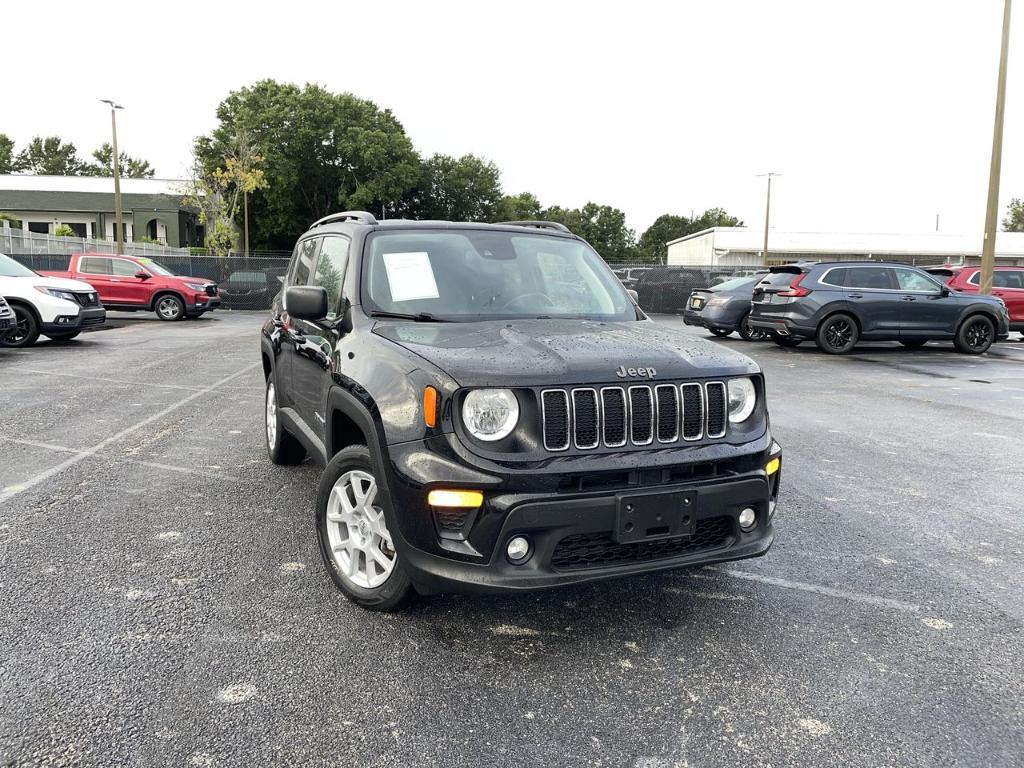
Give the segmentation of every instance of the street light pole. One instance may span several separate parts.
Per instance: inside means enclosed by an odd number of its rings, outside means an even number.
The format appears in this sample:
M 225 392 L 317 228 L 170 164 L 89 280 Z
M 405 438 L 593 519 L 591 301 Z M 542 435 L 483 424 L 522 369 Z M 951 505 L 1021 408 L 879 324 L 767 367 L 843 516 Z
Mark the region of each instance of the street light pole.
M 112 140 L 113 168 L 115 204 L 115 231 L 116 253 L 120 255 L 124 254 L 124 237 L 120 183 L 119 159 L 116 129 L 116 110 L 124 108 L 111 100 L 104 100 L 100 102 L 108 104 L 111 108 Z
M 763 245 L 763 261 L 767 265 L 768 251 L 768 237 L 770 217 L 771 181 L 773 177 L 781 175 L 773 172 L 769 172 L 765 174 L 759 174 L 760 177 L 767 177 L 767 190 L 766 199 L 765 222 Z
M 1001 166 L 1004 115 L 1011 8 L 1011 0 L 1005 0 L 1002 31 L 1001 50 L 998 74 L 996 104 L 988 193 L 980 275 L 979 280 L 979 294 L 991 294 L 995 251 Z

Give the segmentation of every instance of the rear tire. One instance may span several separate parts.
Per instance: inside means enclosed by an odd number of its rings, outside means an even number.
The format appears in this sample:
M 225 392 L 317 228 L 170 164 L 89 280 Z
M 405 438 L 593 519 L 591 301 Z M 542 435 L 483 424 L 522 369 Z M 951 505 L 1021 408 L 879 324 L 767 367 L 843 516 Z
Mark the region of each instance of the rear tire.
M 306 453 L 304 446 L 292 435 L 286 430 L 281 422 L 277 401 L 277 392 L 273 373 L 267 378 L 265 402 L 265 432 L 268 455 L 272 463 L 279 465 L 295 465 L 301 463 L 305 457 Z
M 733 332 L 725 329 L 717 328 L 708 328 L 709 332 L 716 337 L 723 338 L 728 336 Z
M 849 315 L 842 313 L 837 313 L 825 319 L 819 326 L 816 336 L 816 344 L 819 350 L 828 354 L 840 355 L 850 352 L 856 344 L 859 337 L 859 330 L 855 320 Z
M 368 448 L 358 443 L 347 447 L 337 453 L 324 469 L 318 489 L 316 505 L 316 527 L 324 565 L 338 589 L 352 602 L 368 610 L 390 612 L 400 609 L 414 593 L 411 581 L 394 546 L 378 483 Z
M 954 343 L 957 350 L 962 353 L 978 355 L 988 351 L 995 339 L 995 328 L 993 323 L 987 316 L 978 314 L 968 317 L 961 325 L 957 332 Z
M 752 327 L 749 322 L 751 313 L 747 312 L 740 320 L 738 326 L 738 331 L 741 338 L 745 341 L 751 342 L 764 340 L 767 336 L 767 332 L 761 329 Z
M 77 337 L 81 332 L 77 330 L 72 332 L 60 333 L 46 334 L 50 339 L 56 342 L 62 342 L 71 340 Z
M 775 333 L 770 333 L 771 339 L 778 346 L 786 348 L 794 348 L 798 346 L 802 343 L 803 339 L 796 338 L 789 336 L 781 336 Z
M 185 317 L 185 307 L 184 303 L 178 296 L 171 294 L 165 294 L 157 299 L 155 310 L 159 319 L 163 321 L 176 321 Z
M 5 332 L 0 335 L 0 346 L 7 348 L 21 348 L 33 346 L 41 333 L 33 311 L 19 304 L 10 304 L 15 314 L 15 327 Z

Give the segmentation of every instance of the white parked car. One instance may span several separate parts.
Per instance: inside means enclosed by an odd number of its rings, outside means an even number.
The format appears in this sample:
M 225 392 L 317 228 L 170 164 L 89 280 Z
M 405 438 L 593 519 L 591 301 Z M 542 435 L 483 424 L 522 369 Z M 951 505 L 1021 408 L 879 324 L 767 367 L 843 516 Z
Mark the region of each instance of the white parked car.
M 42 276 L 5 255 L 0 254 L 0 294 L 14 312 L 14 326 L 0 332 L 0 347 L 25 347 L 33 345 L 41 333 L 55 340 L 68 340 L 78 335 L 83 328 L 98 326 L 105 322 L 106 312 L 94 288 L 86 282 Z

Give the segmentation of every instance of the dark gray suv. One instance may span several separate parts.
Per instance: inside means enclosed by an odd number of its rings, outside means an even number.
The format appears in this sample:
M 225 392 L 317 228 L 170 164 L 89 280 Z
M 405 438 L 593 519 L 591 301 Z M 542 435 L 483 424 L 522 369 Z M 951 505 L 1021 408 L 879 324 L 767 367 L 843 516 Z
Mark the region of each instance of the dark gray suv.
M 922 270 L 907 265 L 871 262 L 834 262 L 771 267 L 768 275 L 753 291 L 749 325 L 770 332 L 774 341 L 781 346 L 796 346 L 805 340 L 813 339 L 821 351 L 832 354 L 846 354 L 861 340 L 898 341 L 908 347 L 919 347 L 932 340 L 952 340 L 959 352 L 982 355 L 997 340 L 1004 340 L 1010 331 L 1006 305 L 999 298 L 958 292 L 939 282 Z

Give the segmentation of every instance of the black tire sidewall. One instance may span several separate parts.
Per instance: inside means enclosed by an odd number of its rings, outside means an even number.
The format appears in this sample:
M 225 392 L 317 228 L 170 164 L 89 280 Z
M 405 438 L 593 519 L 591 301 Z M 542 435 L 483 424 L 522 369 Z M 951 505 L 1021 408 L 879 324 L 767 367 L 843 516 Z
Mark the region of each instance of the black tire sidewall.
M 350 583 L 341 574 L 331 553 L 327 529 L 327 513 L 328 499 L 336 481 L 346 472 L 358 469 L 373 475 L 378 484 L 378 498 L 384 511 L 385 520 L 394 542 L 396 527 L 393 514 L 383 499 L 380 476 L 373 462 L 368 447 L 362 444 L 349 446 L 341 450 L 329 461 L 322 473 L 316 500 L 316 526 L 319 545 L 324 567 L 339 590 L 351 601 L 367 609 L 381 611 L 391 611 L 402 605 L 412 592 L 411 582 L 404 568 L 399 553 L 392 573 L 384 583 L 376 588 L 368 589 Z
M 58 342 L 68 341 L 78 337 L 81 331 L 75 331 L 71 332 L 65 333 L 45 334 L 53 341 Z
M 760 340 L 763 336 L 759 336 L 755 335 L 756 332 L 749 328 L 747 324 L 749 317 L 749 311 L 740 318 L 737 326 L 738 332 L 741 338 L 745 341 L 750 342 Z
M 787 336 L 780 336 L 772 332 L 771 336 L 771 340 L 777 345 L 784 348 L 796 348 L 804 339 L 797 339 Z
M 9 335 L 15 328 L 10 329 L 6 332 L 0 335 L 0 346 L 7 348 L 21 348 L 33 346 L 38 339 L 40 332 L 39 325 L 32 310 L 19 304 L 12 304 L 11 307 L 15 314 L 15 323 L 20 324 L 23 319 L 26 323 L 26 328 L 27 332 L 25 338 L 21 341 L 17 343 L 8 343 L 7 339 Z
M 185 306 L 180 297 L 172 294 L 163 294 L 156 301 L 156 311 L 158 318 L 162 321 L 171 322 L 185 318 Z M 176 302 L 179 310 L 175 317 L 164 317 L 159 310 L 159 305 L 169 298 Z
M 822 352 L 835 355 L 845 354 L 853 350 L 859 339 L 859 330 L 856 322 L 850 315 L 839 313 L 830 316 L 823 321 L 818 329 L 815 340 L 818 347 Z M 851 330 L 851 338 L 850 343 L 841 349 L 837 349 L 828 344 L 825 338 L 825 334 L 830 326 L 839 321 L 844 321 L 850 324 Z
M 266 381 L 264 400 L 264 440 L 270 461 L 276 465 L 285 466 L 297 465 L 303 461 L 306 455 L 306 451 L 303 445 L 285 429 L 280 416 L 280 388 L 273 371 Z M 266 404 L 271 383 L 274 385 L 276 405 L 275 412 L 275 441 L 272 446 L 266 433 Z
M 963 353 L 976 355 L 985 353 L 990 349 L 995 340 L 995 324 L 987 316 L 980 314 L 976 314 L 966 319 L 961 325 L 957 332 L 955 343 L 957 350 Z M 990 339 L 988 345 L 983 349 L 974 349 L 967 343 L 966 336 L 968 329 L 973 325 L 980 322 L 987 324 L 990 332 Z

